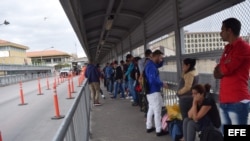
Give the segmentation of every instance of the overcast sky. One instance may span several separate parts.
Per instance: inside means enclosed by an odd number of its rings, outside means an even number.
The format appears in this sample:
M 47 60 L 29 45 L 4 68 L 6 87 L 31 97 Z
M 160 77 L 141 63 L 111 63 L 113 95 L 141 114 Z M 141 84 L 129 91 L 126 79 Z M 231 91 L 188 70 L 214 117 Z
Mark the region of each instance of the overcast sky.
M 65 13 L 59 1 L 60 0 L 1 0 L 0 7 L 0 23 L 3 23 L 5 19 L 11 23 L 7 26 L 3 25 L 0 26 L 0 39 L 6 40 L 12 42 L 18 43 L 29 47 L 30 49 L 28 51 L 44 50 L 49 48 L 52 46 L 57 50 L 63 51 L 69 53 L 77 53 L 79 57 L 86 56 Z

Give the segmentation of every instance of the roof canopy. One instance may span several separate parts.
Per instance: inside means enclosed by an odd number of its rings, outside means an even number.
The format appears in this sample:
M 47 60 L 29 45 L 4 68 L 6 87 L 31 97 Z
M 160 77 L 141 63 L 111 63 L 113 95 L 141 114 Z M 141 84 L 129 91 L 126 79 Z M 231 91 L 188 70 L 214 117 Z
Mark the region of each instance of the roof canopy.
M 99 62 L 102 62 L 106 55 L 112 51 L 114 51 L 119 55 L 139 46 L 147 43 L 174 30 L 177 22 L 180 28 L 198 20 L 232 6 L 243 1 L 244 0 L 60 0 L 63 7 L 77 35 L 88 58 L 93 59 Z
M 6 46 L 10 46 L 22 49 L 26 50 L 30 49 L 26 46 L 15 43 L 3 40 L 0 39 L 0 47 Z
M 68 57 L 72 56 L 67 53 L 61 51 L 55 50 L 45 50 L 43 51 L 31 51 L 26 53 L 27 55 L 27 57 L 33 58 L 42 57 L 40 56 L 44 57 L 48 57 L 61 56 L 70 56 Z

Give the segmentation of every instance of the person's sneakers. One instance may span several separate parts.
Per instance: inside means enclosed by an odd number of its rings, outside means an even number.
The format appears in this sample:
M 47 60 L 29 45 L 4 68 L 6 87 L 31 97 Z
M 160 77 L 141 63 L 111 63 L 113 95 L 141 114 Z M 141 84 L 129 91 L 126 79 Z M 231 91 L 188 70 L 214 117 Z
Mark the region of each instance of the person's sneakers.
M 130 99 L 127 95 L 126 99 Z
M 167 132 L 161 131 L 162 132 L 158 132 L 157 131 L 156 136 L 161 136 L 169 134 Z
M 94 106 L 100 106 L 102 105 L 98 102 L 94 103 Z
M 120 97 L 120 99 L 124 100 L 125 98 L 124 97 Z
M 138 106 L 138 103 L 133 102 L 132 105 L 133 106 Z
M 133 104 L 134 100 L 133 99 L 130 100 Z
M 105 99 L 107 98 L 103 95 L 101 95 L 103 99 Z
M 155 127 L 153 127 L 151 128 L 146 130 L 147 133 L 151 133 L 151 132 L 155 131 Z

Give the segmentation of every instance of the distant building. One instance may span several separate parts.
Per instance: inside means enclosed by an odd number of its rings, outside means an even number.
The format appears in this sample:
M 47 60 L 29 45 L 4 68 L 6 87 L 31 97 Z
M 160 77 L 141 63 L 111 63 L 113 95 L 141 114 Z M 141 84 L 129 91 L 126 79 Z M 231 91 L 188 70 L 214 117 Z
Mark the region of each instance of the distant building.
M 0 64 L 13 64 L 26 65 L 31 64 L 31 60 L 26 56 L 26 50 L 30 49 L 26 46 L 22 45 L 7 41 L 3 40 L 0 39 Z
M 226 43 L 227 42 L 222 41 L 220 34 L 220 32 L 196 32 L 192 33 L 186 32 L 185 35 L 184 39 L 185 45 L 185 54 L 196 53 L 200 52 L 204 52 L 216 50 L 222 50 L 224 47 Z
M 55 50 L 46 50 L 42 51 L 33 51 L 27 52 L 27 56 L 31 58 L 33 66 L 34 65 L 39 65 L 54 66 L 60 64 L 71 64 L 72 58 L 73 57 L 69 54 L 61 51 Z

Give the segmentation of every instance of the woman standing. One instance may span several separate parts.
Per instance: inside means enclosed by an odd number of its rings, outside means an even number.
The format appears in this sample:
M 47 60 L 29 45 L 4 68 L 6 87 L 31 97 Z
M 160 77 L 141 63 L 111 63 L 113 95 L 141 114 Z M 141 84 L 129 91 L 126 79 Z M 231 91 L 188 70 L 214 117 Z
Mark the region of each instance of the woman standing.
M 182 119 L 188 117 L 188 112 L 189 110 L 192 106 L 192 101 L 193 101 L 191 89 L 194 85 L 198 84 L 198 74 L 195 68 L 196 63 L 196 59 L 188 58 L 187 58 L 183 60 L 182 68 L 183 72 L 181 80 L 179 84 L 179 88 L 177 94 L 179 98 L 179 104 L 182 117 Z

